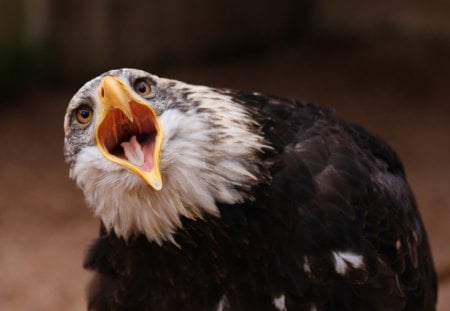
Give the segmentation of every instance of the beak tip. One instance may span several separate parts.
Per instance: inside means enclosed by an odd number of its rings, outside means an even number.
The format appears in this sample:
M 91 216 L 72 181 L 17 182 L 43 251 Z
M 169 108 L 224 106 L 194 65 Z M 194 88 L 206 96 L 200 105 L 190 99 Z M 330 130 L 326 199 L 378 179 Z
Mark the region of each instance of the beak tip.
M 155 176 L 152 174 L 144 174 L 143 176 L 141 172 L 140 174 L 141 176 L 150 187 L 157 191 L 161 190 L 162 188 L 163 187 L 161 178 L 159 176 Z
M 154 189 L 158 191 L 162 189 L 162 182 L 160 178 L 157 178 L 153 179 L 150 183 L 150 184 Z

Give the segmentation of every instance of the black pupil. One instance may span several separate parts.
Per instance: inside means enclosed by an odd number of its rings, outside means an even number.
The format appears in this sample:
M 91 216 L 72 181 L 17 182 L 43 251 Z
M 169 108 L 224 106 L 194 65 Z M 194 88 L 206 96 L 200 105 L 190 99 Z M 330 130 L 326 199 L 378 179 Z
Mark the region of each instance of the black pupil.
M 85 119 L 89 118 L 90 114 L 90 111 L 85 109 L 81 109 L 83 110 L 79 110 L 81 111 L 79 112 L 81 117 L 84 119 Z
M 138 84 L 137 88 L 138 92 L 143 93 L 145 93 L 147 91 L 147 87 L 144 82 L 142 82 Z

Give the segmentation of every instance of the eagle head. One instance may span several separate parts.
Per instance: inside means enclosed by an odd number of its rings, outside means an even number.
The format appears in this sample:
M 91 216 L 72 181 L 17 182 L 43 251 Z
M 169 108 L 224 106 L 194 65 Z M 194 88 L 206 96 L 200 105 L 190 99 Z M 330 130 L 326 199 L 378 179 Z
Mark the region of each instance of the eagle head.
M 144 234 L 149 240 L 159 243 L 168 240 L 174 242 L 173 235 L 182 225 L 182 217 L 194 219 L 201 218 L 204 213 L 221 216 L 216 203 L 235 204 L 250 198 L 250 190 L 265 174 L 256 160 L 266 144 L 255 119 L 254 112 L 234 98 L 231 91 L 191 85 L 174 80 L 164 79 L 140 70 L 132 69 L 120 69 L 107 72 L 86 83 L 73 97 L 68 106 L 64 121 L 65 139 L 65 157 L 70 166 L 70 175 L 84 192 L 87 203 L 109 231 L 113 230 L 116 235 L 127 239 L 132 235 Z

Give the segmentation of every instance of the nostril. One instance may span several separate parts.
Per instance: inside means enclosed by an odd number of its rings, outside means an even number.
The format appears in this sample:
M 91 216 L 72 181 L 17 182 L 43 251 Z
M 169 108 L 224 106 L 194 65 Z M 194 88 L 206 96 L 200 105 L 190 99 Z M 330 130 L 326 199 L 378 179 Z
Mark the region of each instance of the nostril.
M 104 97 L 104 89 L 102 86 L 101 91 L 101 97 Z

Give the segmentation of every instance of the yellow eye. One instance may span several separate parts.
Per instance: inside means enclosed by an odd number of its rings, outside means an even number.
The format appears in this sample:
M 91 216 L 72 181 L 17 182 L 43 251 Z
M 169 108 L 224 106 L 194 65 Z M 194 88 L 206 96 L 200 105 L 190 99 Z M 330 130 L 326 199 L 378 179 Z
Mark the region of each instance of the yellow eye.
M 151 86 L 149 81 L 145 79 L 138 79 L 134 84 L 134 90 L 140 95 L 144 97 L 147 96 L 151 93 Z
M 85 125 L 89 124 L 92 120 L 93 116 L 93 112 L 91 108 L 86 106 L 80 106 L 82 107 L 77 108 L 75 112 L 75 117 L 77 122 L 83 125 Z

